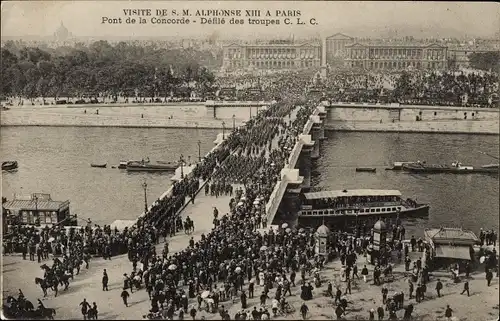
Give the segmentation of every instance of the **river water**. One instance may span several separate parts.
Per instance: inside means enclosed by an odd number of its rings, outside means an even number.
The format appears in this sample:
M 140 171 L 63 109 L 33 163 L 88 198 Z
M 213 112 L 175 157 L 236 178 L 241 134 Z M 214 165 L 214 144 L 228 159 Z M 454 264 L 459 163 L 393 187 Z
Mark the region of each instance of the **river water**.
M 2 173 L 2 195 L 12 200 L 13 193 L 28 195 L 34 192 L 49 193 L 54 200 L 71 200 L 70 210 L 83 220 L 89 218 L 97 224 L 109 224 L 118 219 L 135 219 L 144 209 L 144 194 L 142 184 L 146 179 L 149 205 L 170 187 L 173 173 L 128 173 L 123 170 L 110 168 L 121 160 L 148 158 L 153 162 L 159 161 L 178 161 L 181 153 L 186 160 L 196 161 L 198 157 L 198 140 L 201 141 L 201 157 L 214 147 L 214 141 L 219 130 L 189 129 L 119 128 L 73 127 L 1 127 L 0 152 L 2 160 L 18 160 L 19 168 L 16 172 Z M 104 163 L 108 162 L 108 168 L 91 168 L 89 163 Z
M 404 198 L 409 197 L 430 204 L 430 216 L 425 219 L 418 219 L 407 222 L 409 230 L 421 235 L 424 227 L 460 227 L 477 232 L 482 228 L 499 230 L 499 176 L 438 174 L 430 175 L 418 175 L 395 171 L 387 171 L 383 169 L 396 161 L 413 161 L 420 160 L 428 163 L 447 164 L 457 160 L 465 164 L 475 166 L 499 162 L 494 159 L 484 155 L 479 152 L 499 155 L 499 136 L 440 134 L 328 132 L 320 150 L 321 157 L 316 161 L 311 180 L 312 189 L 327 190 L 360 189 L 367 188 L 400 190 Z M 377 173 L 355 173 L 355 167 L 377 167 Z
M 176 161 L 181 154 L 194 160 L 198 157 L 197 141 L 201 140 L 201 154 L 205 155 L 214 145 L 218 130 L 133 128 L 3 127 L 1 131 L 0 152 L 2 160 L 19 160 L 19 171 L 10 173 L 2 173 L 2 194 L 10 199 L 14 193 L 28 194 L 34 192 L 50 193 L 55 200 L 71 200 L 71 213 L 77 213 L 81 219 L 91 218 L 96 224 L 108 224 L 117 219 L 135 219 L 143 210 L 144 204 L 142 184 L 145 178 L 148 185 L 148 198 L 149 204 L 171 186 L 171 173 L 127 173 L 121 170 L 109 168 L 121 160 L 138 159 L 149 156 L 151 160 Z M 312 180 L 315 189 L 352 189 L 367 188 L 400 190 L 404 197 L 416 198 L 420 202 L 429 202 L 431 207 L 429 219 L 408 222 L 416 231 L 426 227 L 448 226 L 461 227 L 477 232 L 480 227 L 498 230 L 499 206 L 499 177 L 480 175 L 435 175 L 421 176 L 383 170 L 393 162 L 418 160 L 443 164 L 458 160 L 464 164 L 479 165 L 496 162 L 479 151 L 499 155 L 498 136 L 467 135 L 327 132 L 328 139 L 322 142 L 321 156 L 315 163 Z M 355 167 L 377 167 L 377 173 L 355 173 Z M 89 167 L 92 162 L 108 162 L 108 168 L 104 169 Z

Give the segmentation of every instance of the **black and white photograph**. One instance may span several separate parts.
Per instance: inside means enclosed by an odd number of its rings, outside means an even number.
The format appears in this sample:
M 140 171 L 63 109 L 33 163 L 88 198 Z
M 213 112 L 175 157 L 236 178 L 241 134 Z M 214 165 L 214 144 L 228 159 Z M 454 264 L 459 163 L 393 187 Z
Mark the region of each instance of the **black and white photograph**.
M 499 253 L 500 65 L 500 4 L 493 2 L 317 1 L 26 1 L 4 1 L 1 6 L 0 142 L 2 214 L 1 235 L 1 317 L 12 320 L 312 320 L 499 321 Z

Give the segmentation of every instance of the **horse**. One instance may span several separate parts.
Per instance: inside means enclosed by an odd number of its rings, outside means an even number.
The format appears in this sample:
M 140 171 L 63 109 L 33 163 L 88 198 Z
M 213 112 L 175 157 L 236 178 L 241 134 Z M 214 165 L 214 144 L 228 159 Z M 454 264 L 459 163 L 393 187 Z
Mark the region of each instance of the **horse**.
M 58 282 L 56 282 L 62 286 L 63 285 L 65 286 L 64 289 L 65 290 L 67 290 L 69 285 L 69 279 L 72 279 L 72 275 L 62 274 L 57 279 Z
M 35 278 L 35 284 L 40 285 L 45 297 L 47 296 L 47 289 L 52 289 L 55 293 L 55 297 L 57 297 L 58 293 L 58 288 L 59 282 L 56 280 L 52 283 L 46 279 L 38 278 L 39 277 Z
M 38 277 L 36 277 L 35 280 L 35 284 L 40 285 L 41 288 L 43 292 L 45 298 L 47 295 L 47 289 L 51 287 L 46 280 Z

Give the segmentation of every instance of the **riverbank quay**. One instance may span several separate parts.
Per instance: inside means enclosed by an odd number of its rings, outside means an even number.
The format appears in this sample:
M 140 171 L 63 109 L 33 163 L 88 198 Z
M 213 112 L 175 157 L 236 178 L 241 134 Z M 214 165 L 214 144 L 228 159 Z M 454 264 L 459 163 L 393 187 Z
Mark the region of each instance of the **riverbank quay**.
M 110 104 L 98 105 L 79 105 L 17 106 L 1 111 L 0 126 L 106 127 L 145 128 L 185 128 L 220 129 L 241 126 L 261 110 L 275 102 L 219 102 L 220 106 L 214 107 L 212 100 L 204 103 L 197 102 L 189 103 Z M 436 133 L 465 134 L 487 134 L 500 135 L 499 108 L 482 108 L 447 106 L 432 106 L 329 102 L 325 106 L 327 114 L 324 118 L 324 130 L 339 131 L 385 132 Z
M 492 108 L 445 106 L 407 105 L 396 103 L 386 104 L 329 102 L 326 107 L 327 113 L 325 120 L 325 129 L 329 130 L 338 131 L 383 132 L 437 133 L 460 134 L 484 134 L 499 135 L 500 131 L 500 110 L 497 106 Z
M 114 107 L 95 109 L 87 109 L 84 114 L 85 109 L 79 108 L 32 108 L 28 109 L 20 108 L 0 111 L 0 126 L 38 126 L 61 127 L 111 127 L 134 128 L 187 128 L 210 129 L 227 129 L 244 125 L 247 119 L 238 118 L 227 120 L 209 118 L 200 113 L 197 106 L 187 108 L 167 107 Z

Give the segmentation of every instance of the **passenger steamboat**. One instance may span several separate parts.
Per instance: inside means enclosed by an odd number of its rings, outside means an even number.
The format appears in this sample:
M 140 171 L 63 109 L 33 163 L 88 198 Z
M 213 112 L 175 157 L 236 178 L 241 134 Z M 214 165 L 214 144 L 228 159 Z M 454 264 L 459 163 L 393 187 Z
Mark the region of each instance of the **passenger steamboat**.
M 420 203 L 415 200 L 408 198 L 404 200 L 400 191 L 396 190 L 357 189 L 353 190 L 337 190 L 305 193 L 301 195 L 301 204 L 298 216 L 298 223 L 302 226 L 317 226 L 322 224 L 326 224 L 331 226 L 350 225 L 357 223 L 362 220 L 370 224 L 374 223 L 381 218 L 392 218 L 425 217 L 429 215 L 429 205 Z

